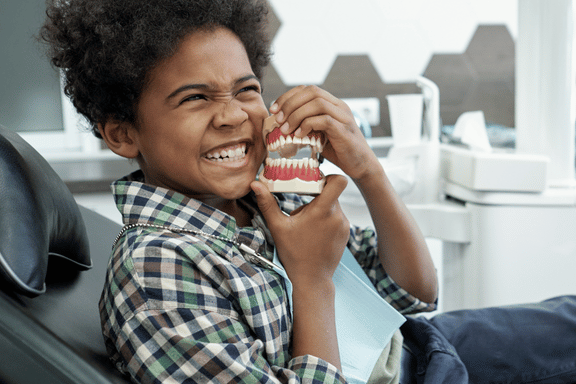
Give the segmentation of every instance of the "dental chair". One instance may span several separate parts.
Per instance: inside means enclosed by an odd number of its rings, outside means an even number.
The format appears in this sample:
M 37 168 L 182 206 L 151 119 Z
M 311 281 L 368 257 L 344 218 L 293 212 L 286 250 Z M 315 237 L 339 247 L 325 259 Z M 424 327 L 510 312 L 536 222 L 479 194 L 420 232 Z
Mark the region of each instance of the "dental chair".
M 0 383 L 37 384 L 65 383 L 78 384 L 122 384 L 130 381 L 119 373 L 108 359 L 100 329 L 98 302 L 103 284 L 112 241 L 120 230 L 121 226 L 84 207 L 78 206 L 68 188 L 45 160 L 17 134 L 0 125 Z

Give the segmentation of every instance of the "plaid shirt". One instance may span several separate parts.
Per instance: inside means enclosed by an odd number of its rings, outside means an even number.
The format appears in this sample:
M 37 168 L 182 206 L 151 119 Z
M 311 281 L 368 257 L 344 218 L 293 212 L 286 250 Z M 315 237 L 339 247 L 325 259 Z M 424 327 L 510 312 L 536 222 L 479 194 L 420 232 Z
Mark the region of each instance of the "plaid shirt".
M 114 195 L 125 224 L 153 225 L 154 227 L 136 226 L 124 232 L 114 246 L 100 303 L 100 309 L 103 333 L 108 351 L 119 369 L 130 374 L 139 383 L 202 383 L 259 382 L 314 383 L 346 382 L 341 372 L 329 363 L 311 355 L 292 357 L 290 347 L 292 324 L 284 280 L 273 270 L 248 262 L 237 245 L 242 243 L 269 259 L 273 258 L 273 241 L 251 194 L 241 201 L 253 214 L 253 227 L 237 227 L 234 218 L 216 209 L 172 191 L 144 184 L 142 172 L 138 171 L 112 184 Z M 435 305 L 423 303 L 396 285 L 382 269 L 376 256 L 376 240 L 374 231 L 352 227 L 348 246 L 384 298 L 403 313 L 435 309 Z M 280 194 L 278 198 L 281 209 L 288 213 L 304 203 L 298 195 Z M 203 231 L 203 236 L 184 231 Z M 155 226 L 168 226 L 177 230 L 161 229 Z

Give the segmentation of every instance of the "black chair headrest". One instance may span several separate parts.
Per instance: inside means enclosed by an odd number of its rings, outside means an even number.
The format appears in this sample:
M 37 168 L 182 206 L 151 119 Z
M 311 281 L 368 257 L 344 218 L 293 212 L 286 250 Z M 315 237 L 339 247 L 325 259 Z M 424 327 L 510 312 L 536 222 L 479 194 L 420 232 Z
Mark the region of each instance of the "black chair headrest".
M 0 279 L 16 292 L 32 297 L 42 294 L 45 290 L 45 280 L 50 257 L 60 257 L 75 266 L 77 270 L 91 269 L 92 263 L 90 258 L 87 233 L 81 214 L 72 194 L 62 180 L 42 156 L 17 134 L 0 125 Z

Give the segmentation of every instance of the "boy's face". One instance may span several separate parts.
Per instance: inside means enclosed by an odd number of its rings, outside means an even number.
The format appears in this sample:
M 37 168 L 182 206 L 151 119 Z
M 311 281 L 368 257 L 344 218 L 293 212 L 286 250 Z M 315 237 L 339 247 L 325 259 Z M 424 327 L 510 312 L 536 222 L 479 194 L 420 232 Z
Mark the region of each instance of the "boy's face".
M 236 199 L 246 195 L 250 190 L 249 184 L 253 181 L 266 155 L 266 151 L 261 135 L 263 119 L 269 116 L 261 95 L 261 85 L 253 73 L 245 50 L 240 40 L 229 30 L 221 28 L 212 31 L 201 31 L 192 33 L 185 37 L 175 54 L 150 71 L 149 77 L 138 104 L 137 127 L 131 132 L 139 151 L 138 161 L 145 175 L 147 183 L 171 189 L 202 201 L 207 201 L 215 198 Z

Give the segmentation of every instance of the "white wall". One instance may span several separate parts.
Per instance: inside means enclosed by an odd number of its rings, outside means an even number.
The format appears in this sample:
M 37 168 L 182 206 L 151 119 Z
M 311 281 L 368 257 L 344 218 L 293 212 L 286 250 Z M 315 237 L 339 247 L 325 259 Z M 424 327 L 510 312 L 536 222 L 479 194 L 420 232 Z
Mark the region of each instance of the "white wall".
M 410 82 L 417 76 L 422 74 L 434 53 L 460 53 L 465 50 L 478 25 L 503 24 L 507 26 L 512 36 L 516 37 L 518 0 L 328 0 L 268 0 L 281 24 L 273 42 L 275 55 L 273 63 L 284 83 L 289 85 L 308 84 L 322 84 L 337 55 L 355 55 L 368 54 L 383 81 L 390 83 Z

